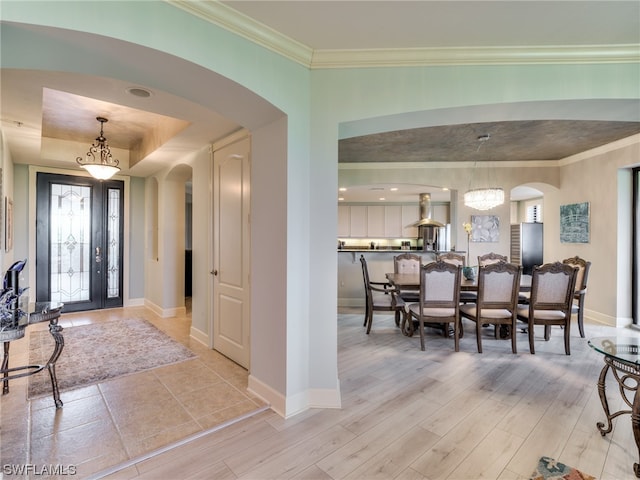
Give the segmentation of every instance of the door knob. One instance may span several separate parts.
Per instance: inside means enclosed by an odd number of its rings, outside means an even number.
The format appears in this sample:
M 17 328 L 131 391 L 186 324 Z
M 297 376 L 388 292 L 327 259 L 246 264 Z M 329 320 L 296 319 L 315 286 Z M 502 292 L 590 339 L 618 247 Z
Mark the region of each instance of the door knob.
M 210 272 L 210 273 L 214 275 L 215 276 L 219 275 L 218 274 L 218 273 L 217 269 L 215 269 Z
M 100 263 L 102 259 L 101 250 L 101 248 L 99 247 L 95 247 L 95 259 L 96 263 Z

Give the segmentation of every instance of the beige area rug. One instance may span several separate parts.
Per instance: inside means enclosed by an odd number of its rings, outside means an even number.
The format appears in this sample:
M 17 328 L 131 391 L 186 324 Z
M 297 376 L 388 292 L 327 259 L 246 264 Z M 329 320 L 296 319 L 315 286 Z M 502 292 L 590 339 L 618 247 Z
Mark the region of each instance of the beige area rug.
M 195 358 L 197 355 L 145 320 L 134 318 L 104 323 L 65 328 L 62 332 L 64 339 L 64 349 L 56 364 L 56 372 L 60 391 L 70 390 L 101 382 L 105 380 Z M 29 364 L 43 364 L 47 362 L 54 348 L 54 340 L 48 330 L 31 332 L 29 346 Z M 51 382 L 47 371 L 29 377 L 28 398 L 51 394 Z

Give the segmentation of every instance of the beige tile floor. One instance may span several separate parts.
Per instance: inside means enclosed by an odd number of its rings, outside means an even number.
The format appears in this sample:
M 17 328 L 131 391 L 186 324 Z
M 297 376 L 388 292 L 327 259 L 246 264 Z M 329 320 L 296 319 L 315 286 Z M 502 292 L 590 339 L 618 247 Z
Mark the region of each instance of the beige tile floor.
M 59 322 L 64 328 L 97 322 L 106 322 L 133 316 L 143 317 L 196 353 L 198 358 L 60 393 L 65 406 L 56 410 L 51 396 L 27 400 L 27 378 L 10 381 L 10 394 L 0 397 L 0 449 L 2 472 L 5 478 L 25 478 L 8 472 L 8 466 L 33 465 L 36 469 L 48 465 L 69 466 L 77 471 L 77 478 L 86 478 L 145 455 L 171 444 L 220 426 L 264 408 L 265 404 L 247 391 L 248 372 L 222 355 L 189 338 L 191 320 L 189 311 L 185 317 L 161 318 L 143 306 L 119 309 L 63 314 Z M 11 366 L 28 364 L 28 338 L 31 331 L 48 328 L 46 323 L 30 326 L 24 339 L 11 343 L 10 356 Z M 37 375 L 48 375 L 43 371 Z

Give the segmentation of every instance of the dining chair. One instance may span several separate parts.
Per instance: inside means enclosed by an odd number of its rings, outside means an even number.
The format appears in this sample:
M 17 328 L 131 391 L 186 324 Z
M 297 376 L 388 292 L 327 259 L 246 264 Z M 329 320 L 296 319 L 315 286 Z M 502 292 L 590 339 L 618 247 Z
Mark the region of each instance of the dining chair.
M 404 253 L 394 257 L 394 273 L 399 274 L 413 274 L 418 275 L 420 272 L 420 268 L 422 264 L 422 258 L 420 255 L 408 253 Z M 419 290 L 415 289 L 414 290 L 400 289 L 400 296 L 406 303 L 419 301 Z
M 410 324 L 413 324 L 413 319 L 417 319 L 420 336 L 421 350 L 425 351 L 425 325 L 436 325 L 442 329 L 445 337 L 449 337 L 449 324 L 453 323 L 454 327 L 453 331 L 455 351 L 459 351 L 459 336 L 460 330 L 459 299 L 461 275 L 461 266 L 439 261 L 421 266 L 420 277 L 420 303 L 409 305 L 409 316 Z
M 578 268 L 575 286 L 575 291 L 572 303 L 572 314 L 576 314 L 580 337 L 585 338 L 583 321 L 584 317 L 584 302 L 587 290 L 587 282 L 591 264 L 592 263 L 577 256 L 563 260 L 563 264 L 568 264 Z
M 496 325 L 496 339 L 498 335 L 498 326 L 507 326 L 511 339 L 512 353 L 517 354 L 516 336 L 517 302 L 522 267 L 506 262 L 498 262 L 479 266 L 477 300 L 475 304 L 460 305 L 460 314 L 462 318 L 467 318 L 475 323 L 478 353 L 482 353 L 482 339 L 481 326 L 489 324 Z
M 502 255 L 492 252 L 486 254 L 477 256 L 478 262 L 478 266 L 487 265 L 500 262 L 507 262 L 508 260 L 507 256 Z
M 436 255 L 436 261 L 441 261 L 455 265 L 464 266 L 465 264 L 465 257 L 464 255 L 452 252 L 447 252 Z
M 441 261 L 454 265 L 464 267 L 465 265 L 465 255 L 459 254 L 452 252 L 446 252 L 437 255 L 436 260 Z M 476 292 L 464 291 L 460 291 L 460 302 L 464 304 L 476 301 L 477 296 Z
M 570 356 L 570 339 L 571 307 L 573 299 L 577 273 L 578 269 L 572 265 L 555 262 L 533 267 L 530 299 L 528 305 L 519 305 L 517 311 L 517 319 L 528 323 L 528 330 L 530 353 L 535 354 L 534 337 L 534 325 L 544 325 L 544 338 L 546 342 L 550 339 L 551 326 L 560 324 L 564 329 L 565 354 Z
M 396 326 L 400 325 L 401 315 L 406 315 L 405 304 L 404 300 L 399 297 L 397 289 L 386 282 L 374 282 L 370 281 L 366 259 L 361 255 L 360 260 L 362 267 L 365 292 L 365 302 L 366 300 L 364 326 L 368 327 L 365 333 L 369 334 L 371 330 L 374 312 L 379 311 L 394 312 Z

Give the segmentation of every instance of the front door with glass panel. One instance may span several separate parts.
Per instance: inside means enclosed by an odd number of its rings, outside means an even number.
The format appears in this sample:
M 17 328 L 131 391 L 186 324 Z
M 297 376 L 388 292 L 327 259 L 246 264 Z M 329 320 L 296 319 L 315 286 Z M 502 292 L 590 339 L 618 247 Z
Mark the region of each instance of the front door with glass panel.
M 65 312 L 117 307 L 122 306 L 123 263 L 123 219 L 124 193 L 123 182 L 114 180 L 100 181 L 91 178 L 39 173 L 37 179 L 36 280 L 36 297 L 38 301 L 57 301 L 65 304 Z

